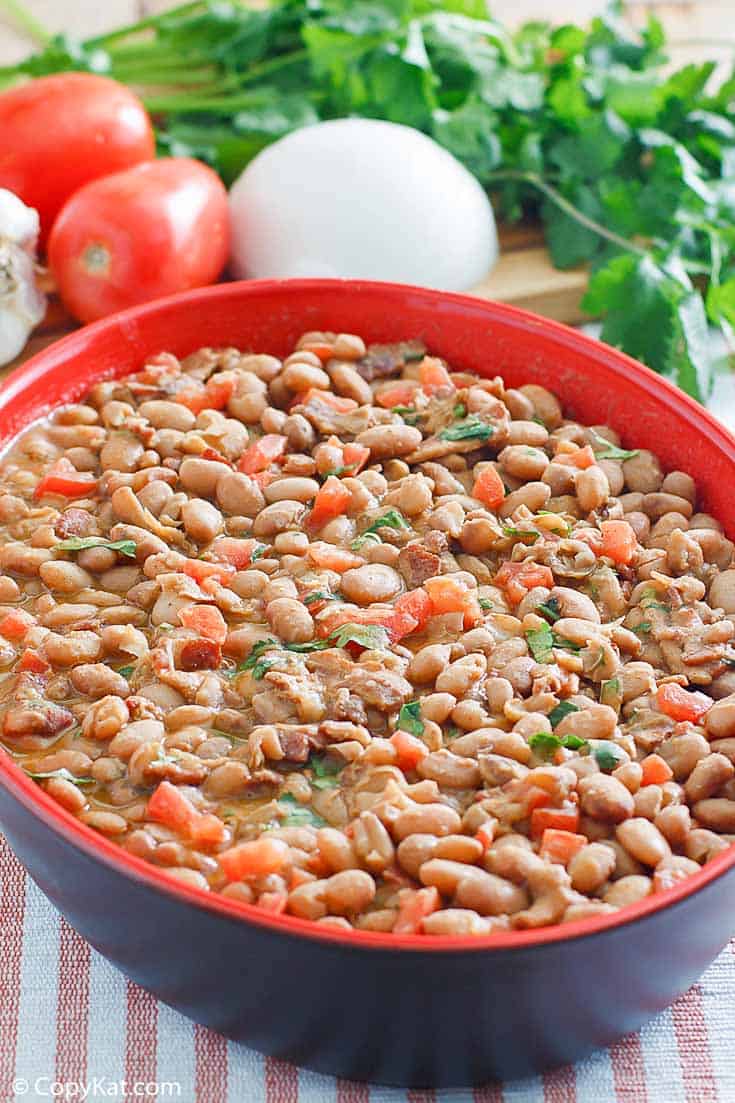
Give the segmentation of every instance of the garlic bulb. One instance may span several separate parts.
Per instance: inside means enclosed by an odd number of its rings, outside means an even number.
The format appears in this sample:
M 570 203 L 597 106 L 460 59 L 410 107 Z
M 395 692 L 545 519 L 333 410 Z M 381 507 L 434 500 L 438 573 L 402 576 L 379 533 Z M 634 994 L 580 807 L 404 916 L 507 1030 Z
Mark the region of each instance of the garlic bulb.
M 39 218 L 36 211 L 26 206 L 16 195 L 5 189 L 0 189 L 0 366 L 9 363 L 22 351 L 32 330 L 44 317 L 47 300 L 37 287 L 35 277 L 35 250 L 39 229 Z

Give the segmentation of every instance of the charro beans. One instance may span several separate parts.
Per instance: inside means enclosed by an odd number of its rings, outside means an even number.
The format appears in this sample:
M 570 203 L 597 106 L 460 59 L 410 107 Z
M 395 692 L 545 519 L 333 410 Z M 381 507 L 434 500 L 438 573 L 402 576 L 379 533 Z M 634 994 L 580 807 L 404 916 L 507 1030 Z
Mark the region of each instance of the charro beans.
M 610 426 L 588 428 L 566 418 L 556 396 L 533 382 L 507 391 L 427 356 L 419 344 L 366 347 L 359 335 L 314 332 L 284 359 L 210 348 L 183 360 L 161 357 L 139 389 L 97 384 L 86 404 L 66 407 L 13 445 L 5 458 L 8 492 L 0 496 L 0 654 L 5 668 L 2 743 L 81 821 L 191 886 L 344 930 L 475 936 L 602 915 L 678 882 L 722 850 L 735 832 L 735 676 L 728 668 L 735 637 L 735 551 L 716 519 L 697 512 L 696 486 L 687 471 L 664 472 L 655 455 L 634 449 L 627 461 L 601 457 L 600 439 L 621 443 Z M 33 496 L 38 482 L 61 457 L 89 484 L 85 497 Z M 382 395 L 405 387 L 405 405 L 385 407 Z M 567 835 L 543 827 L 555 812 L 563 813 Z M 418 902 L 439 910 L 409 920 Z M 179 395 L 204 397 L 196 414 Z

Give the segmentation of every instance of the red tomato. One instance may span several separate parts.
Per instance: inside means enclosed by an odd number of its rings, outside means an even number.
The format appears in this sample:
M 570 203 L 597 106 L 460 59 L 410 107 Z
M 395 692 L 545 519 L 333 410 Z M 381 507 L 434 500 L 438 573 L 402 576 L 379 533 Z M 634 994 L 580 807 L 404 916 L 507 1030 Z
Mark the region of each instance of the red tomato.
M 152 125 L 141 102 L 129 89 L 109 78 L 86 73 L 66 73 L 39 78 L 0 94 L 0 186 L 16 193 L 26 204 L 37 209 L 41 220 L 42 242 L 47 238 L 56 215 L 69 197 L 89 181 L 152 159 L 155 155 L 155 140 Z
M 78 320 L 89 322 L 119 310 L 172 293 L 213 283 L 219 275 L 227 258 L 229 239 L 227 194 L 221 181 L 210 168 L 190 158 L 162 158 L 89 183 L 68 200 L 54 224 L 48 251 L 50 264 L 66 307 Z

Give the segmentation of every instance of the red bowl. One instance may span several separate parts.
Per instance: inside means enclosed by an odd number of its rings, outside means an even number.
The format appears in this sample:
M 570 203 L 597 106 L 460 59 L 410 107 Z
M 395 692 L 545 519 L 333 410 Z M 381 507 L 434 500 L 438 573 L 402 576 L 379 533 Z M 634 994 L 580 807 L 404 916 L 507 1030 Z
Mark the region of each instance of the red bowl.
M 674 888 L 606 917 L 552 928 L 469 939 L 404 936 L 330 930 L 289 916 L 277 916 L 184 886 L 102 838 L 57 805 L 4 754 L 0 758 L 0 822 L 13 848 L 38 884 L 75 928 L 127 975 L 191 1018 L 267 1053 L 329 1074 L 396 1085 L 454 1087 L 525 1075 L 577 1059 L 637 1028 L 688 988 L 719 952 L 735 929 L 735 846 Z M 735 471 L 735 441 L 721 425 L 687 396 L 631 359 L 570 329 L 516 309 L 457 295 L 382 283 L 306 280 L 230 284 L 183 294 L 134 309 L 81 330 L 43 351 L 11 376 L 0 391 L 0 436 L 4 441 L 55 405 L 80 398 L 94 381 L 135 371 L 147 355 L 166 349 L 182 356 L 206 344 L 285 354 L 305 329 L 351 331 L 382 343 L 418 336 L 455 367 L 503 377 L 513 385 L 537 381 L 560 394 L 568 413 L 586 423 L 607 423 L 619 431 L 626 444 L 651 448 L 667 467 L 687 470 L 698 482 L 702 507 L 722 519 L 735 539 L 730 489 Z

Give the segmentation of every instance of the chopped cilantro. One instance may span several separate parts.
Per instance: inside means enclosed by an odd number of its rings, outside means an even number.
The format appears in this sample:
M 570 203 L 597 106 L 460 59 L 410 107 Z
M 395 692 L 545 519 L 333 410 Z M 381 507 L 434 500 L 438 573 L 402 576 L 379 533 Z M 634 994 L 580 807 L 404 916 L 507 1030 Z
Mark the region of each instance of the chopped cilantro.
M 553 708 L 548 717 L 554 729 L 566 715 L 579 711 L 579 707 L 567 700 L 561 702 Z
M 302 599 L 304 604 L 308 606 L 321 601 L 327 601 L 342 602 L 343 598 L 337 595 L 332 594 L 328 592 L 316 590 L 306 594 Z
M 131 558 L 135 558 L 137 549 L 135 541 L 129 539 L 116 541 L 111 541 L 99 536 L 93 536 L 83 537 L 73 536 L 56 544 L 54 550 L 72 552 L 99 547 L 118 552 L 122 555 Z
M 654 588 L 650 587 L 644 590 L 641 595 L 640 607 L 644 609 L 656 608 L 666 612 L 671 612 L 671 605 L 658 601 L 658 593 Z
M 453 409 L 453 416 L 456 418 L 465 418 L 467 413 L 466 406 L 462 403 L 457 403 Z
M 528 630 L 525 634 L 527 643 L 535 660 L 540 663 L 547 663 L 551 661 L 553 657 L 554 637 L 550 627 L 545 625 L 538 629 Z
M 60 768 L 56 770 L 48 772 L 39 772 L 25 771 L 30 778 L 37 781 L 53 779 L 57 778 L 69 781 L 78 786 L 90 785 L 94 783 L 94 778 L 88 777 L 78 777 L 74 775 L 66 768 Z
M 552 758 L 556 751 L 562 748 L 575 751 L 587 748 L 589 745 L 586 740 L 574 735 L 559 737 L 552 733 L 541 732 L 533 735 L 528 739 L 528 744 L 539 757 L 546 759 Z
M 454 726 L 449 726 L 446 730 L 444 734 L 446 739 L 450 741 L 460 736 L 461 732 L 460 729 Z
M 639 455 L 640 449 L 630 450 L 621 449 L 593 430 L 589 429 L 590 434 L 594 442 L 593 446 L 597 459 L 607 459 L 616 460 L 622 462 L 633 458 Z
M 251 555 L 250 560 L 252 563 L 263 557 L 268 549 L 268 546 L 264 544 L 259 544 L 256 548 Z
M 343 648 L 349 643 L 355 643 L 367 649 L 387 649 L 389 645 L 389 637 L 386 629 L 380 625 L 365 625 L 354 623 L 345 623 L 331 632 L 328 637 L 301 644 L 284 644 L 287 650 L 298 653 L 307 653 L 326 649 L 334 647 Z
M 561 637 L 553 631 L 547 623 L 540 628 L 526 631 L 525 635 L 528 645 L 535 660 L 540 663 L 548 663 L 553 660 L 553 648 L 559 648 L 576 652 L 580 651 L 580 645 Z
M 620 683 L 618 677 L 613 678 L 605 681 L 601 684 L 600 698 L 602 703 L 605 703 L 604 698 L 617 697 L 621 691 Z
M 374 532 L 366 532 L 355 538 L 350 545 L 352 551 L 358 552 L 367 544 L 379 544 L 382 542 L 379 535 Z
M 652 623 L 648 621 L 643 621 L 637 625 L 632 628 L 633 632 L 639 635 L 645 635 L 650 633 L 652 627 Z
M 425 726 L 420 717 L 420 700 L 414 700 L 403 705 L 400 710 L 397 723 L 399 728 L 416 736 L 421 736 L 425 730 Z
M 487 611 L 492 610 L 493 604 L 491 600 L 487 598 L 481 597 L 477 600 L 479 600 L 479 604 L 482 610 Z
M 557 597 L 552 597 L 545 603 L 541 603 L 536 606 L 536 612 L 547 620 L 552 624 L 561 618 L 561 613 L 559 603 Z
M 311 780 L 312 787 L 322 790 L 337 787 L 338 783 L 337 777 L 344 768 L 345 763 L 333 757 L 326 755 L 312 755 L 308 764 L 312 770 L 313 776 Z
M 267 639 L 258 641 L 254 644 L 245 660 L 238 664 L 235 673 L 254 669 L 264 652 L 269 650 L 278 649 L 280 645 L 273 637 Z
M 475 438 L 481 441 L 486 441 L 494 434 L 494 428 L 476 417 L 471 417 L 446 428 L 438 434 L 439 439 L 449 441 L 457 441 Z
M 614 743 L 610 741 L 602 740 L 596 742 L 592 749 L 592 753 L 602 771 L 610 771 L 615 769 L 626 761 L 627 757 L 626 753 Z
M 117 673 L 127 679 L 131 676 L 135 669 L 133 665 L 129 665 L 118 668 Z
M 363 535 L 377 533 L 380 528 L 389 528 L 398 530 L 409 527 L 408 523 L 398 509 L 391 507 L 384 514 L 365 529 Z
M 288 793 L 278 797 L 278 803 L 282 818 L 281 822 L 283 826 L 306 826 L 321 827 L 326 826 L 326 821 L 307 805 L 300 804 L 292 794 Z
M 255 680 L 262 680 L 267 672 L 277 665 L 279 661 L 278 658 L 260 658 L 252 668 L 252 675 Z
M 501 528 L 504 535 L 510 538 L 530 539 L 531 543 L 535 543 L 540 538 L 540 534 L 532 530 L 525 530 L 509 525 L 505 525 Z

